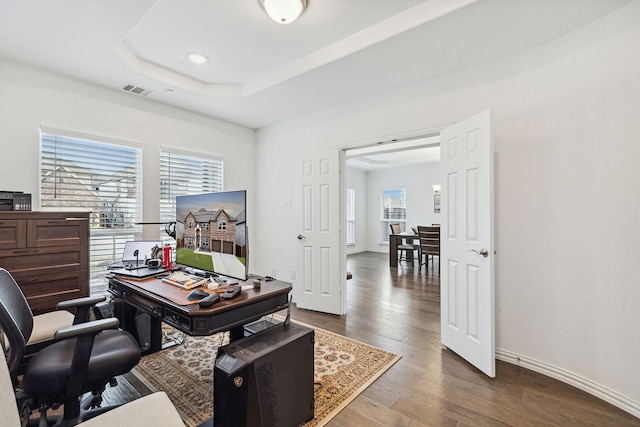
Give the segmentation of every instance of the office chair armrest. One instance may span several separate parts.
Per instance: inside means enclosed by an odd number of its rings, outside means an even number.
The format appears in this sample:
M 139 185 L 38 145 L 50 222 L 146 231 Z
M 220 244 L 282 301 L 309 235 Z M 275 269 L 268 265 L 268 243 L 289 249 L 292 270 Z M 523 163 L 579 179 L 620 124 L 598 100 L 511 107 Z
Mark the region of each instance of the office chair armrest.
M 119 324 L 119 320 L 116 318 L 108 318 L 79 324 L 63 328 L 57 331 L 54 335 L 55 338 L 59 340 L 86 334 L 94 334 L 94 335 L 103 330 L 116 328 Z
M 91 306 L 97 303 L 102 302 L 106 300 L 106 296 L 102 295 L 96 296 L 91 296 L 62 301 L 57 304 L 57 309 L 67 309 L 82 306 Z
M 97 303 L 102 302 L 106 300 L 106 296 L 89 296 L 87 297 L 78 298 L 59 302 L 56 307 L 62 310 L 66 310 L 74 308 L 76 309 L 76 311 L 73 322 L 74 325 L 88 321 L 89 312 L 91 308 Z

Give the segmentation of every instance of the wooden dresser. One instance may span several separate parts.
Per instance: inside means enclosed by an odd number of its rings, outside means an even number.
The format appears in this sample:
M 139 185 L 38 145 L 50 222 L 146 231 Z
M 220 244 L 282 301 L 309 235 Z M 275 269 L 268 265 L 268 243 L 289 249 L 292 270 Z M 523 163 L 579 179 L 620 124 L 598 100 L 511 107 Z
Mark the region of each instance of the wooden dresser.
M 57 302 L 89 295 L 89 213 L 81 212 L 38 212 L 0 211 L 0 265 L 11 273 L 20 286 L 34 313 L 39 314 L 54 310 Z

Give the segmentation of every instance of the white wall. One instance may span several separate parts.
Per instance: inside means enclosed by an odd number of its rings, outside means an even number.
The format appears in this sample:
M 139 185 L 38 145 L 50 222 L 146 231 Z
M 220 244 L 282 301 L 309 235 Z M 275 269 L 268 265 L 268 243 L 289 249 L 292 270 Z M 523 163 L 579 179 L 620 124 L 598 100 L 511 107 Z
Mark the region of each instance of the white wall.
M 258 205 L 265 214 L 260 216 L 260 267 L 286 270 L 295 266 L 296 209 L 281 209 L 282 200 L 294 200 L 294 166 L 299 152 L 341 147 L 359 141 L 384 139 L 437 127 L 492 109 L 495 140 L 496 310 L 496 346 L 501 357 L 515 362 L 517 357 L 527 366 L 566 380 L 640 416 L 640 338 L 637 331 L 640 320 L 640 289 L 637 268 L 639 254 L 640 212 L 640 119 L 640 2 L 635 2 L 614 14 L 562 39 L 509 58 L 442 77 L 386 95 L 265 128 L 258 131 Z M 274 167 L 289 163 L 290 168 Z
M 346 255 L 366 251 L 370 251 L 388 253 L 389 248 L 388 243 L 380 243 L 380 201 L 382 188 L 407 188 L 407 230 L 412 226 L 440 223 L 440 213 L 434 213 L 433 204 L 433 190 L 432 185 L 440 183 L 440 163 L 429 163 L 424 165 L 381 170 L 367 171 L 361 170 L 351 167 L 346 167 L 346 187 L 356 189 L 356 245 L 346 247 Z
M 253 217 L 255 185 L 255 130 L 154 103 L 146 99 L 86 84 L 9 61 L 0 59 L 0 142 L 2 161 L 0 172 L 0 190 L 32 192 L 35 204 L 39 199 L 39 129 L 41 125 L 88 134 L 130 141 L 143 145 L 143 220 L 147 222 L 159 221 L 159 167 L 160 147 L 175 148 L 201 153 L 220 155 L 225 161 L 225 190 L 248 189 L 248 219 Z M 145 226 L 144 238 L 153 239 L 159 236 L 159 226 Z

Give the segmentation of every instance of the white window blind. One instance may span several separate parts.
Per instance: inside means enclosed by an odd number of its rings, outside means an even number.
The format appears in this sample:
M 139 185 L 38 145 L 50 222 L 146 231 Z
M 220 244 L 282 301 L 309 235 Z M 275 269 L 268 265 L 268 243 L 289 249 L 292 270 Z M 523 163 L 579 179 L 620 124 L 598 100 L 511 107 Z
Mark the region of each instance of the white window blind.
M 125 241 L 140 238 L 140 227 L 135 224 L 141 220 L 141 149 L 133 143 L 123 142 L 101 137 L 82 135 L 70 132 L 42 128 L 40 135 L 41 146 L 40 153 L 41 174 L 40 179 L 41 211 L 90 211 L 90 294 L 104 293 L 106 289 L 105 271 L 108 265 L 121 258 Z
M 390 224 L 395 223 L 399 224 L 402 232 L 406 231 L 406 188 L 390 188 L 388 189 L 383 189 L 381 193 L 381 242 L 389 242 Z
M 346 193 L 346 212 L 347 216 L 346 229 L 347 230 L 346 237 L 346 245 L 356 245 L 355 226 L 355 189 L 351 188 L 347 188 Z
M 223 191 L 224 163 L 222 159 L 206 156 L 200 154 L 183 152 L 170 149 L 162 148 L 160 159 L 160 221 L 164 223 L 175 222 L 176 196 L 217 192 Z M 175 246 L 175 242 L 164 232 L 165 227 L 163 224 L 161 233 L 165 241 Z

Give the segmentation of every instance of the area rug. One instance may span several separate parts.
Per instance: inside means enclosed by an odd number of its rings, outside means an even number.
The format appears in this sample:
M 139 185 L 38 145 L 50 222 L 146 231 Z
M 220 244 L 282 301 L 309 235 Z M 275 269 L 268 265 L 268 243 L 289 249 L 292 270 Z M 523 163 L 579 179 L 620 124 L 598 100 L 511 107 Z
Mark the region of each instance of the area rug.
M 210 418 L 213 413 L 213 369 L 217 347 L 228 343 L 228 334 L 224 333 L 206 337 L 195 337 L 185 336 L 183 343 L 144 357 L 131 372 L 152 391 L 165 391 L 181 415 L 186 425 L 193 427 Z M 302 323 L 295 322 L 315 330 L 314 362 L 315 366 L 315 400 L 314 419 L 303 425 L 307 427 L 319 427 L 325 424 L 396 362 L 400 359 L 399 355 L 381 349 L 334 333 Z M 175 330 L 166 328 L 164 332 L 170 336 L 178 334 Z

